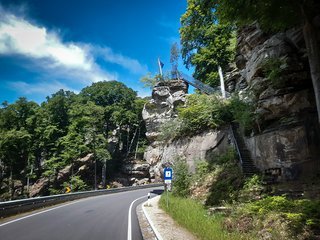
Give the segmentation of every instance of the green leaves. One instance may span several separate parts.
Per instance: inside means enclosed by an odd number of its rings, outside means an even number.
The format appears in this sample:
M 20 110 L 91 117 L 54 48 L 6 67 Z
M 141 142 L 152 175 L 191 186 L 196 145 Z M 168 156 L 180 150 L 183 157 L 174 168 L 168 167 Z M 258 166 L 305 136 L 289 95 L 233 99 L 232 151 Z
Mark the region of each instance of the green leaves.
M 233 28 L 231 25 L 219 24 L 217 20 L 215 11 L 213 10 L 214 4 L 212 1 L 204 0 L 188 0 L 188 6 L 186 12 L 182 15 L 180 32 L 182 49 L 182 57 L 187 68 L 192 66 L 195 67 L 194 77 L 199 80 L 212 86 L 217 86 L 219 82 L 217 73 L 219 65 L 223 68 L 227 66 L 234 56 L 234 40 Z
M 26 182 L 24 178 L 31 177 L 35 180 L 41 176 L 48 177 L 50 181 L 50 192 L 61 192 L 61 184 L 56 182 L 58 172 L 74 163 L 74 161 L 92 152 L 98 163 L 98 173 L 102 165 L 107 166 L 110 176 L 112 170 L 116 170 L 112 165 L 111 160 L 117 156 L 117 161 L 129 155 L 135 148 L 137 142 L 145 138 L 145 127 L 142 120 L 142 109 L 146 101 L 137 97 L 135 92 L 120 82 L 112 81 L 95 83 L 85 88 L 77 95 L 68 91 L 60 90 L 49 97 L 41 106 L 24 98 L 20 98 L 14 104 L 3 103 L 0 109 L 0 158 L 1 168 L 5 170 L 3 178 L 10 178 L 10 169 L 13 170 L 13 178 Z M 79 190 L 85 188 L 81 181 L 85 181 L 75 177 L 73 185 L 79 183 Z M 110 148 L 108 138 L 116 139 L 117 143 Z M 112 155 L 108 150 L 112 148 Z
M 215 128 L 223 124 L 229 119 L 229 115 L 226 108 L 226 104 L 223 100 L 216 96 L 212 95 L 202 95 L 194 94 L 187 97 L 187 103 L 186 107 L 179 108 L 178 118 L 182 121 L 181 130 L 184 134 L 198 132 L 204 129 L 211 128 Z

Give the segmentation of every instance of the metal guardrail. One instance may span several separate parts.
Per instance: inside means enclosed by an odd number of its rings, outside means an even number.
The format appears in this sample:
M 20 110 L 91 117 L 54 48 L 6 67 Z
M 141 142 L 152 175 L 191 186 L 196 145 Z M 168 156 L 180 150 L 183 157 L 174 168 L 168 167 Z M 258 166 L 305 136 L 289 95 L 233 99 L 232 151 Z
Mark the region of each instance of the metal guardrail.
M 153 184 L 143 185 L 131 187 L 124 187 L 111 189 L 101 190 L 97 190 L 81 192 L 72 193 L 56 195 L 32 198 L 17 200 L 2 202 L 0 202 L 0 218 L 2 218 L 36 209 L 43 207 L 57 204 L 78 199 L 95 196 L 108 194 L 128 191 L 142 189 L 144 189 L 163 186 L 163 183 L 159 183 L 157 184 Z

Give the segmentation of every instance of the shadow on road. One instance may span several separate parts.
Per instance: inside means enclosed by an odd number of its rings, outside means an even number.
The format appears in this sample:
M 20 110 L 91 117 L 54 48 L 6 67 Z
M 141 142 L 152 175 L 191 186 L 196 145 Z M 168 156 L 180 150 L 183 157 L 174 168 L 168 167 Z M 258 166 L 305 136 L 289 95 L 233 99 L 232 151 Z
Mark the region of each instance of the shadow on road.
M 164 191 L 165 190 L 157 189 L 152 191 L 149 193 L 158 194 L 156 195 L 161 195 Z

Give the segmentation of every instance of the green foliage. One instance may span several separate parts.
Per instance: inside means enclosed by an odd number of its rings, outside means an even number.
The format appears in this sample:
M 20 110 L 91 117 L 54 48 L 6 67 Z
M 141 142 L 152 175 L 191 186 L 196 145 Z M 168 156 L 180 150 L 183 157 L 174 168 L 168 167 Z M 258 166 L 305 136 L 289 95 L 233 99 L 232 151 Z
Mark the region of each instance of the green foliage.
M 107 81 L 99 82 L 95 83 L 90 86 L 83 89 L 79 94 L 82 99 L 86 101 L 93 101 L 96 105 L 104 107 L 112 105 L 116 105 L 124 107 L 129 110 L 136 97 L 136 92 L 124 85 L 123 83 L 115 81 Z
M 153 89 L 153 88 L 157 82 L 157 80 L 154 76 L 153 78 L 151 73 L 148 73 L 148 74 L 140 78 L 140 82 L 143 83 L 143 84 L 145 88 L 149 88 Z
M 246 134 L 250 133 L 254 128 L 255 127 L 255 123 L 258 118 L 258 116 L 254 113 L 255 109 L 255 105 L 251 102 L 244 99 L 240 99 L 238 95 L 231 97 L 228 108 L 232 115 L 232 119 L 236 122 L 240 124 Z
M 287 0 L 279 1 L 275 0 L 259 1 L 254 1 L 254 2 L 247 0 L 236 1 L 228 0 L 221 0 L 217 1 L 212 1 L 210 5 L 211 9 L 216 9 L 216 14 L 220 21 L 225 22 L 233 22 L 239 25 L 250 24 L 255 21 L 257 21 L 261 27 L 267 30 L 271 30 L 276 31 L 286 29 L 297 25 L 302 22 L 303 17 L 301 9 L 308 9 L 307 11 L 310 15 L 314 15 L 316 11 L 312 8 L 314 4 L 312 0 L 309 0 L 302 2 L 298 0 Z
M 206 161 L 200 161 L 196 163 L 196 171 L 194 177 L 195 179 L 199 179 L 199 180 L 203 179 L 209 172 L 210 170 L 209 166 L 210 167 L 208 162 Z
M 262 67 L 263 72 L 267 78 L 271 83 L 274 88 L 280 88 L 284 86 L 285 84 L 285 82 L 283 76 L 284 71 L 287 66 L 286 59 L 287 58 L 269 58 L 264 62 L 263 63 L 261 67 Z
M 207 129 L 215 129 L 233 121 L 238 122 L 248 135 L 253 129 L 254 131 L 258 117 L 254 112 L 255 107 L 251 102 L 243 100 L 234 95 L 231 99 L 225 100 L 215 95 L 193 94 L 187 96 L 187 100 L 186 105 L 178 108 L 178 118 L 163 124 L 159 129 L 160 133 L 158 140 L 163 141 L 169 141 L 184 136 L 195 134 Z
M 25 98 L 19 98 L 14 104 L 3 103 L 0 109 L 0 164 L 3 178 L 19 179 L 25 184 L 29 178 L 31 184 L 42 176 L 50 179 L 49 193 L 61 193 L 61 183 L 57 176 L 59 171 L 69 165 L 73 164 L 75 160 L 90 153 L 94 153 L 98 164 L 97 172 L 101 173 L 101 168 L 108 164 L 109 177 L 117 170 L 120 160 L 136 151 L 136 146 L 145 140 L 145 126 L 142 120 L 142 109 L 146 101 L 136 97 L 135 91 L 116 81 L 95 83 L 85 88 L 77 95 L 68 91 L 60 90 L 49 97 L 40 106 L 34 102 L 30 102 Z M 117 138 L 117 145 L 113 147 L 113 153 L 108 152 L 108 137 Z M 79 182 L 79 190 L 82 186 Z
M 305 199 L 299 200 L 293 200 L 289 199 L 284 196 L 268 196 L 266 198 L 243 205 L 243 208 L 238 210 L 240 212 L 237 214 L 254 214 L 258 216 L 261 220 L 266 219 L 268 215 L 275 214 L 282 216 L 289 221 L 290 225 L 289 225 L 292 236 L 300 233 L 304 230 L 305 226 L 311 230 L 319 230 L 320 216 L 320 200 L 309 200 Z
M 160 141 L 165 141 L 167 142 L 174 139 L 179 137 L 181 134 L 180 130 L 181 124 L 180 120 L 178 119 L 173 119 L 171 120 L 166 122 L 161 125 L 159 131 L 160 133 L 158 137 L 156 138 Z
M 173 167 L 174 175 L 174 177 L 173 194 L 177 196 L 183 197 L 187 197 L 189 194 L 190 181 L 191 181 L 190 175 L 188 170 L 188 166 L 186 162 L 180 159 L 176 160 Z
M 265 188 L 263 185 L 262 179 L 261 176 L 257 175 L 253 175 L 252 177 L 246 179 L 244 182 L 243 188 L 240 190 L 239 195 L 239 200 L 242 200 L 240 201 L 245 202 L 255 200 L 261 198 L 262 194 L 265 189 Z
M 234 40 L 233 27 L 229 25 L 223 25 L 218 23 L 215 15 L 215 11 L 210 8 L 212 4 L 206 0 L 188 0 L 187 11 L 181 16 L 181 24 L 180 33 L 182 49 L 182 57 L 187 68 L 194 65 L 195 69 L 194 77 L 199 80 L 212 86 L 216 86 L 219 84 L 218 73 L 218 66 L 225 68 L 234 56 L 235 49 L 233 48 L 234 44 Z
M 70 177 L 69 181 L 62 184 L 64 190 L 67 186 L 71 188 L 72 185 L 72 192 L 83 191 L 88 190 L 88 186 L 87 185 L 80 177 L 81 176 L 74 176 Z
M 212 95 L 202 95 L 195 94 L 187 96 L 187 105 L 178 109 L 178 116 L 181 123 L 181 127 L 180 129 L 181 135 L 186 135 L 198 132 L 205 129 L 212 128 L 216 128 L 224 124 L 230 119 L 230 115 L 226 106 L 226 102 L 216 96 Z
M 223 166 L 215 166 L 215 174 L 216 178 L 210 189 L 210 191 L 205 203 L 206 205 L 211 206 L 221 205 L 222 203 L 226 203 L 234 201 L 238 199 L 239 192 L 238 191 L 241 187 L 243 183 L 243 178 L 241 172 L 239 168 L 235 162 L 231 162 L 221 165 Z

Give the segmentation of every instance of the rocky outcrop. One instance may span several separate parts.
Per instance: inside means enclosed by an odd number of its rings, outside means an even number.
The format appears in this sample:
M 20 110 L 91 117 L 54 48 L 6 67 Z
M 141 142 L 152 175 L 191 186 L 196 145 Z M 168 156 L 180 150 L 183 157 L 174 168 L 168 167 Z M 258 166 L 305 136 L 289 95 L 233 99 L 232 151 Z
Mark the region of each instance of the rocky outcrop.
M 223 152 L 228 148 L 229 144 L 229 133 L 227 129 L 223 129 L 221 130 L 208 130 L 200 134 L 195 135 L 189 138 L 184 138 L 178 139 L 166 144 L 158 142 L 150 145 L 146 150 L 144 157 L 150 165 L 150 177 L 155 179 L 157 181 L 162 179 L 162 169 L 166 166 L 170 166 L 178 159 L 182 159 L 186 161 L 189 167 L 189 170 L 193 172 L 195 171 L 196 163 L 199 161 L 203 161 L 211 159 L 214 155 Z
M 256 104 L 257 124 L 259 128 L 252 132 L 251 136 L 245 138 L 246 144 L 256 165 L 262 172 L 275 174 L 278 179 L 286 180 L 296 179 L 309 174 L 320 165 L 318 160 L 319 150 L 316 146 L 320 142 L 319 135 L 319 127 L 316 120 L 316 112 L 314 96 L 302 33 L 301 29 L 293 29 L 272 35 L 264 33 L 257 25 L 251 25 L 240 30 L 238 36 L 236 64 L 230 72 L 226 74 L 227 78 L 226 82 L 229 92 L 237 92 Z M 266 64 L 269 60 L 277 63 L 272 66 L 274 72 L 272 78 L 266 73 Z
M 237 48 L 236 67 L 233 71 L 227 74 L 227 83 L 229 91 L 244 92 L 250 93 L 250 97 L 257 103 L 257 112 L 260 118 L 266 126 L 272 121 L 276 121 L 284 117 L 293 116 L 298 116 L 299 113 L 311 112 L 315 111 L 314 95 L 307 60 L 303 46 L 303 39 L 301 29 L 295 29 L 285 32 L 269 35 L 262 32 L 257 25 L 252 25 L 244 28 L 239 31 Z M 279 61 L 274 67 L 274 75 L 272 80 L 266 75 L 266 63 L 269 61 Z
M 212 157 L 212 154 L 218 153 L 228 146 L 228 132 L 226 129 L 216 130 L 208 130 L 191 137 L 177 139 L 169 142 L 159 141 L 158 137 L 160 133 L 162 124 L 168 121 L 171 121 L 177 117 L 177 106 L 185 104 L 188 85 L 184 81 L 178 80 L 171 80 L 173 81 L 160 82 L 153 88 L 152 98 L 149 103 L 146 104 L 143 113 L 143 117 L 146 123 L 147 131 L 147 136 L 150 143 L 144 154 L 144 158 L 150 166 L 149 170 L 151 179 L 155 179 L 155 181 L 160 181 L 162 178 L 162 170 L 165 166 L 172 165 L 173 162 L 178 159 L 184 159 L 188 164 L 190 171 L 195 171 L 195 166 L 197 161 L 207 160 Z
M 159 134 L 159 127 L 164 123 L 176 117 L 176 110 L 177 106 L 184 104 L 186 100 L 185 96 L 188 90 L 188 86 L 187 83 L 181 80 L 173 80 L 169 81 L 163 81 L 159 82 L 153 89 L 152 98 L 145 106 L 142 113 L 144 121 L 145 121 L 147 130 L 146 136 L 150 142 L 156 141 Z
M 72 166 L 68 165 L 62 169 L 57 173 L 56 178 L 50 181 L 50 179 L 46 177 L 43 177 L 39 179 L 30 187 L 29 196 L 32 197 L 38 196 L 47 195 L 50 184 L 54 184 L 58 186 L 62 185 L 66 180 L 67 182 L 72 173 Z M 91 171 L 93 167 L 94 162 L 93 159 L 93 154 L 89 154 L 84 157 L 76 160 L 75 160 L 73 164 L 73 172 L 76 175 L 80 176 L 84 179 L 88 179 L 92 178 L 91 175 Z
M 126 177 L 128 184 L 135 186 L 136 185 L 143 185 L 147 183 L 150 183 L 150 175 L 149 171 L 150 167 L 150 164 L 145 161 L 133 160 L 135 161 L 125 163 L 122 167 L 122 172 Z

